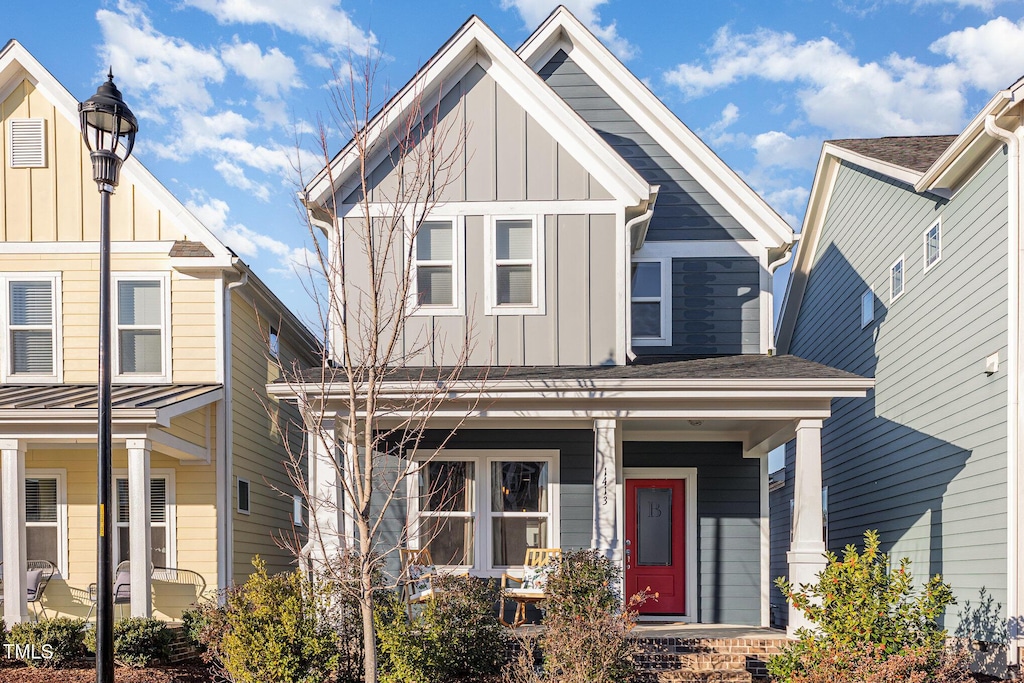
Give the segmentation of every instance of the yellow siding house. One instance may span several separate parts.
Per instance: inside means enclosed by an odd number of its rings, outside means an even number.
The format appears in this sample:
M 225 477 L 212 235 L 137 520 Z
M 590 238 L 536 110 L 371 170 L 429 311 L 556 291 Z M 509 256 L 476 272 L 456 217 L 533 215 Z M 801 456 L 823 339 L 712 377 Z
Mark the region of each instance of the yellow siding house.
M 278 362 L 318 363 L 318 344 L 306 329 L 254 275 L 135 159 L 127 160 L 111 204 L 113 301 L 114 557 L 127 562 L 132 536 L 149 546 L 152 572 L 136 572 L 116 593 L 133 615 L 175 619 L 193 602 L 245 577 L 257 552 L 273 571 L 287 568 L 291 558 L 274 539 L 297 531 L 295 511 L 302 508 L 281 464 L 287 457 L 281 432 L 271 415 L 277 408 L 263 388 L 277 377 Z M 15 40 L 0 49 L 0 402 L 0 526 L 4 584 L 33 586 L 33 568 L 45 559 L 57 569 L 39 601 L 5 594 L 3 612 L 8 626 L 40 613 L 87 617 L 92 607 L 90 585 L 96 581 L 97 519 L 98 194 L 78 127 L 77 100 Z M 128 522 L 137 510 L 148 510 L 145 524 Z

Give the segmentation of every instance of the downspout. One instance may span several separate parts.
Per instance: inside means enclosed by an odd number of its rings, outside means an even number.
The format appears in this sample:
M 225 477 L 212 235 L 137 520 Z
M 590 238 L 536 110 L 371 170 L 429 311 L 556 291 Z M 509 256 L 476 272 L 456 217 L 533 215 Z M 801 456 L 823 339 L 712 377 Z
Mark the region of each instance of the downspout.
M 774 284 L 774 275 L 777 269 L 789 262 L 794 255 L 796 244 L 801 239 L 801 234 L 798 233 L 793 235 L 793 241 L 787 245 L 783 254 L 780 258 L 768 265 L 768 286 L 767 290 L 768 302 L 768 356 L 774 356 L 776 349 L 775 339 Z
M 625 304 L 626 308 L 625 323 L 625 345 L 628 361 L 635 360 L 636 356 L 632 349 L 631 320 L 631 258 L 633 251 L 633 228 L 650 221 L 654 211 L 654 201 L 648 203 L 648 209 L 642 214 L 626 222 L 625 227 L 626 252 L 627 258 L 625 284 Z M 657 196 L 655 192 L 654 196 L 655 200 Z
M 988 115 L 985 120 L 985 131 L 991 136 L 1006 143 L 1008 153 L 1008 207 L 1007 211 L 1009 259 L 1008 268 L 1008 322 L 1007 385 L 1008 402 L 1007 441 L 1008 450 L 1007 469 L 1007 605 L 1009 620 L 1008 665 L 1019 665 L 1020 632 L 1016 617 L 1021 614 L 1018 571 L 1020 546 L 1018 524 L 1020 508 L 1019 495 L 1019 459 L 1021 451 L 1020 383 L 1019 370 L 1021 366 L 1020 311 L 1020 268 L 1021 264 L 1019 223 L 1021 214 L 1020 178 L 1020 141 L 1015 132 L 997 126 L 995 115 Z
M 234 510 L 231 506 L 233 489 L 233 383 L 232 379 L 233 359 L 232 310 L 231 294 L 234 289 L 244 286 L 248 280 L 248 271 L 243 271 L 239 280 L 227 284 L 225 288 L 223 311 L 224 343 L 224 360 L 225 370 L 223 379 L 224 393 L 224 420 L 220 426 L 224 444 L 223 459 L 224 465 L 223 492 L 225 508 L 225 521 L 224 532 L 226 553 L 223 573 L 226 587 L 233 583 L 233 565 L 234 561 L 233 528 Z

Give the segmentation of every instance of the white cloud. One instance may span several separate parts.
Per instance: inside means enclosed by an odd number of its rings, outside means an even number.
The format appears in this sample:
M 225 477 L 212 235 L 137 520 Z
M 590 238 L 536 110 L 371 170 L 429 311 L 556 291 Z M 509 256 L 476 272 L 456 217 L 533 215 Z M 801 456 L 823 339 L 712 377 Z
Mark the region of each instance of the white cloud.
M 769 131 L 755 136 L 751 142 L 756 155 L 757 163 L 763 167 L 775 167 L 801 169 L 813 167 L 818 156 L 822 141 L 816 137 L 803 136 L 793 137 L 783 132 L 777 131 Z
M 230 223 L 229 218 L 230 209 L 225 201 L 200 194 L 186 202 L 186 207 L 221 240 L 236 253 L 242 257 L 255 258 L 262 251 L 270 252 L 278 258 L 279 267 L 269 269 L 270 272 L 285 276 L 303 275 L 307 273 L 310 266 L 316 265 L 315 254 L 303 247 L 293 247 L 277 239 L 255 231 L 240 223 Z
M 707 64 L 682 64 L 664 75 L 667 82 L 678 87 L 688 97 L 698 97 L 750 78 L 798 85 L 796 97 L 808 122 L 837 135 L 903 135 L 954 132 L 963 124 L 966 93 L 973 89 L 993 90 L 1007 85 L 1024 70 L 1024 51 L 1018 50 L 1024 39 L 1024 21 L 1016 24 L 1000 17 L 981 26 L 951 33 L 932 44 L 931 51 L 949 58 L 946 63 L 933 66 L 894 54 L 881 62 L 863 63 L 827 37 L 799 43 L 793 34 L 762 29 L 748 34 L 735 34 L 726 26 L 716 32 Z
M 259 45 L 251 42 L 241 43 L 236 35 L 234 43 L 221 49 L 221 56 L 225 64 L 248 81 L 263 95 L 274 98 L 278 98 L 293 88 L 301 86 L 295 62 L 277 48 L 272 48 L 264 54 Z
M 719 120 L 699 131 L 700 136 L 707 139 L 713 144 L 718 145 L 727 144 L 734 141 L 735 136 L 726 130 L 739 119 L 739 107 L 730 101 L 723 109 Z
M 316 42 L 330 46 L 337 51 L 366 55 L 374 51 L 377 41 L 373 33 L 362 30 L 353 22 L 348 13 L 341 8 L 338 0 L 305 0 L 298 4 L 292 0 L 185 0 L 186 4 L 211 14 L 222 24 L 267 24 Z
M 228 184 L 232 186 L 247 192 L 251 195 L 264 202 L 269 201 L 270 197 L 270 193 L 269 188 L 248 178 L 243 168 L 225 159 L 223 159 L 215 164 L 214 168 Z
M 96 15 L 104 40 L 103 53 L 119 81 L 148 92 L 152 100 L 151 106 L 140 108 L 139 115 L 147 114 L 158 120 L 163 120 L 164 109 L 190 108 L 203 111 L 212 106 L 213 101 L 206 87 L 208 83 L 221 83 L 225 77 L 225 69 L 214 50 L 199 48 L 182 39 L 166 36 L 155 29 L 141 7 L 128 0 L 119 0 L 116 11 L 101 9 Z
M 606 4 L 609 0 L 501 0 L 501 7 L 506 10 L 515 8 L 523 19 L 529 30 L 535 29 L 555 9 L 560 5 L 564 5 L 606 45 L 613 52 L 622 59 L 627 60 L 635 56 L 640 50 L 618 33 L 615 21 L 603 24 L 597 10 L 600 5 Z

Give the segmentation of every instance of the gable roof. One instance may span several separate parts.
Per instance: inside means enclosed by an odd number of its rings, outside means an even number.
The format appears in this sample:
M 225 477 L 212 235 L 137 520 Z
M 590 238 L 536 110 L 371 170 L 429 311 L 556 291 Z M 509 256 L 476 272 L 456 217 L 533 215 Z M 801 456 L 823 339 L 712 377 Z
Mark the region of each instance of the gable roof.
M 25 78 L 54 105 L 55 110 L 75 127 L 79 129 L 78 100 L 17 41 L 12 39 L 0 50 L 0 101 L 4 100 Z M 122 180 L 132 184 L 149 198 L 155 207 L 174 220 L 190 241 L 199 242 L 205 245 L 213 256 L 220 257 L 224 266 L 230 265 L 232 255 L 229 249 L 148 171 L 135 156 L 131 156 L 122 165 Z
M 787 247 L 793 240 L 793 229 L 695 134 L 641 81 L 633 74 L 564 6 L 559 6 L 518 49 L 517 54 L 537 72 L 559 51 L 563 50 L 663 148 L 733 217 L 758 240 L 771 248 Z
M 863 156 L 918 172 L 924 173 L 949 146 L 956 139 L 956 135 L 934 135 L 930 136 L 914 136 L 886 137 L 867 139 L 841 139 L 828 141 L 828 143 L 857 153 Z
M 441 88 L 454 86 L 458 79 L 451 77 L 468 63 L 479 64 L 532 115 L 548 114 L 543 121 L 547 132 L 572 155 L 614 196 L 635 207 L 650 201 L 656 190 L 647 182 L 529 68 L 512 51 L 478 16 L 473 14 L 412 78 L 365 126 L 372 156 L 390 153 L 381 143 L 393 139 L 390 134 L 418 104 L 444 97 Z M 322 205 L 330 193 L 342 185 L 357 167 L 359 152 L 353 139 L 306 186 L 304 199 L 307 205 Z
M 1024 99 L 1024 77 L 1009 88 L 998 92 L 958 135 L 887 137 L 873 139 L 828 141 L 823 144 L 810 195 L 777 328 L 776 346 L 779 353 L 788 353 L 811 267 L 814 261 L 837 172 L 842 162 L 850 162 L 907 184 L 910 191 L 948 197 L 953 189 L 996 149 L 1004 143 L 986 132 L 986 125 L 1020 127 L 1020 118 L 1015 110 Z

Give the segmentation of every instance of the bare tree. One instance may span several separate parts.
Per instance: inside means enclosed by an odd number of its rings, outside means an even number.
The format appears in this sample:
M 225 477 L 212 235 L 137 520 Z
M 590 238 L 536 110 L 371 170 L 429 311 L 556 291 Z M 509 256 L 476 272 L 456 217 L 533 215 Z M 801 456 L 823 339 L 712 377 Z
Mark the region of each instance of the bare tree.
M 474 340 L 468 316 L 460 339 L 436 339 L 432 332 L 417 334 L 407 324 L 422 295 L 413 268 L 417 236 L 449 185 L 460 180 L 465 168 L 465 131 L 460 111 L 453 115 L 442 108 L 442 88 L 426 93 L 413 84 L 397 94 L 375 117 L 374 95 L 379 63 L 368 57 L 361 69 L 351 68 L 332 88 L 332 118 L 318 121 L 318 151 L 332 198 L 307 207 L 322 281 L 309 290 L 317 302 L 325 338 L 331 340 L 322 367 L 314 371 L 283 368 L 284 382 L 301 407 L 307 452 L 316 454 L 319 461 L 294 448 L 288 465 L 292 481 L 309 503 L 308 542 L 291 550 L 312 560 L 316 572 L 356 598 L 361 618 L 366 683 L 378 681 L 373 614 L 384 562 L 409 538 L 429 542 L 430 529 L 403 527 L 397 536 L 387 525 L 404 503 L 407 478 L 418 476 L 436 451 L 475 408 L 487 377 L 486 370 L 464 373 Z M 462 418 L 446 413 L 442 436 L 419 454 L 424 432 L 458 383 Z M 332 152 L 330 130 L 348 131 L 352 138 L 336 158 Z M 340 497 L 316 480 L 316 469 L 325 467 L 340 485 Z M 355 170 L 343 177 L 335 177 L 335 160 L 347 160 Z M 402 104 L 400 116 L 391 116 L 395 103 Z M 386 164 L 383 180 L 376 159 Z M 441 492 L 450 499 L 457 491 Z

